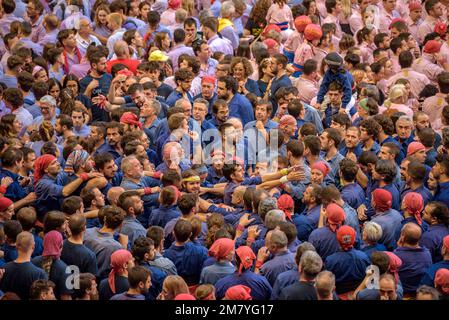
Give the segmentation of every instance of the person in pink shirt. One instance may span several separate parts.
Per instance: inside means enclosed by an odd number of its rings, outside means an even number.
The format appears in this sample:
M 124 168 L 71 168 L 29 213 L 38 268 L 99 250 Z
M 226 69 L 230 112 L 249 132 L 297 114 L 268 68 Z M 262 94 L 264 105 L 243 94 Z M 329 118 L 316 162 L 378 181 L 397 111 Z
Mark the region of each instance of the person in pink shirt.
M 393 20 L 396 18 L 400 18 L 400 17 L 399 13 L 395 10 L 396 6 L 396 0 L 384 0 L 382 1 L 383 7 L 380 11 L 380 23 L 379 28 L 381 32 L 388 32 L 388 28 Z
M 355 35 L 357 31 L 363 28 L 364 24 L 363 25 L 362 14 L 360 13 L 364 12 L 365 8 L 369 5 L 370 5 L 370 0 L 358 0 L 358 9 L 356 10 L 352 10 L 352 15 L 348 18 L 348 22 L 350 26 L 351 32 Z
M 181 6 L 181 0 L 169 0 L 168 3 L 168 9 L 163 12 L 160 17 L 160 23 L 165 26 L 168 27 L 175 24 L 175 16 L 176 10 L 180 8 Z
M 408 117 L 413 117 L 413 110 L 406 105 L 408 98 L 406 93 L 405 86 L 401 84 L 396 84 L 391 87 L 388 97 L 383 106 L 387 108 L 388 115 L 397 112 L 401 112 L 405 113 Z M 395 110 L 395 112 L 392 111 Z
M 316 97 L 319 89 L 318 81 L 318 74 L 317 72 L 318 68 L 318 64 L 316 60 L 310 59 L 305 61 L 303 74 L 292 83 L 297 88 L 299 93 L 298 97 L 301 101 L 310 105 L 313 98 Z
M 401 71 L 401 67 L 399 63 L 399 57 L 401 53 L 408 50 L 408 48 L 406 42 L 400 38 L 395 38 L 391 40 L 390 44 L 390 48 L 393 54 L 391 58 L 393 73 L 396 74 Z
M 422 111 L 428 115 L 431 125 L 434 130 L 440 130 L 442 126 L 441 118 L 442 116 L 442 111 L 445 106 L 447 106 L 447 97 L 449 93 L 449 72 L 443 72 L 437 76 L 439 91 L 436 95 L 429 97 L 425 99 L 422 105 Z
M 425 9 L 428 15 L 424 20 L 418 27 L 418 39 L 417 39 L 420 44 L 423 44 L 424 39 L 426 35 L 433 32 L 436 24 L 443 21 L 443 5 L 437 0 L 428 0 L 425 4 Z
M 444 71 L 449 71 L 449 65 L 444 58 L 440 53 L 440 49 L 442 45 L 441 42 L 435 40 L 431 40 L 426 43 L 424 47 L 422 56 L 413 62 L 412 69 L 423 74 L 427 76 L 431 82 L 435 85 L 437 84 L 437 76 Z M 444 69 L 439 65 L 439 64 L 443 65 Z
M 285 43 L 284 48 L 284 54 L 288 59 L 289 63 L 292 63 L 294 58 L 294 54 L 299 45 L 303 42 L 303 38 L 304 30 L 307 25 L 312 23 L 311 19 L 307 16 L 299 16 L 294 20 L 295 28 L 294 32 L 288 37 Z
M 315 49 L 318 45 L 321 38 L 323 34 L 320 26 L 315 24 L 309 24 L 304 31 L 304 42 L 299 46 L 295 52 L 295 55 L 293 65 L 295 71 L 292 76 L 296 77 L 300 76 L 303 70 L 303 66 L 306 60 L 315 58 Z
M 327 0 L 325 1 L 326 9 L 328 14 L 326 18 L 322 21 L 322 24 L 328 23 L 332 23 L 336 25 L 336 31 L 335 36 L 340 39 L 341 39 L 342 35 L 342 31 L 340 26 L 340 22 L 338 18 L 338 17 L 342 11 L 342 7 L 341 0 Z
M 428 84 L 430 84 L 430 80 L 424 75 L 418 72 L 414 71 L 411 67 L 413 63 L 413 54 L 408 51 L 403 51 L 399 56 L 399 62 L 401 67 L 401 71 L 391 77 L 388 81 L 388 87 L 390 88 L 395 83 L 397 79 L 404 78 L 409 80 L 411 87 L 411 91 L 414 97 L 417 98 L 424 87 Z
M 362 55 L 361 54 L 362 62 L 364 63 L 368 63 L 370 64 L 374 61 L 373 52 L 376 48 L 376 47 L 374 43 L 374 39 L 376 34 L 376 30 L 372 27 L 365 27 L 361 29 L 357 35 L 359 45 Z
M 315 1 L 316 5 L 317 10 L 318 8 L 318 13 L 320 17 L 322 20 L 326 18 L 328 14 L 326 8 L 325 4 L 325 0 L 317 0 Z
M 286 3 L 286 0 L 274 0 L 273 3 L 268 10 L 266 18 L 268 25 L 274 24 L 280 27 L 284 38 L 286 39 L 292 31 L 288 29 L 294 29 L 293 16 L 292 12 L 290 8 Z
M 418 29 L 422 22 L 423 22 L 422 13 L 423 12 L 422 7 L 420 2 L 418 2 L 412 1 L 414 2 L 410 2 L 408 7 L 409 9 L 409 14 L 405 19 L 409 29 L 409 31 L 416 40 L 418 40 Z

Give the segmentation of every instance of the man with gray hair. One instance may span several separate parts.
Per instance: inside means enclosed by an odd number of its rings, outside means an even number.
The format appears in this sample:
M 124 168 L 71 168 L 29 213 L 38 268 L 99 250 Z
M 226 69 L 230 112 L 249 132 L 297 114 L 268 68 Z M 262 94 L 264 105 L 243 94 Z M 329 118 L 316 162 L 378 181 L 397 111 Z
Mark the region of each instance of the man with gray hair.
M 231 43 L 234 50 L 236 50 L 239 45 L 239 37 L 232 22 L 234 18 L 235 12 L 235 7 L 232 1 L 227 1 L 222 4 L 221 11 L 221 17 L 219 20 L 219 25 L 218 30 L 223 37 L 228 39 Z
M 335 276 L 332 272 L 328 271 L 323 271 L 318 274 L 318 275 L 316 279 L 315 286 L 317 292 L 318 298 L 318 300 L 335 300 L 333 299 L 334 295 L 334 292 L 336 288 L 335 281 Z
M 294 269 L 296 266 L 294 255 L 287 249 L 288 242 L 286 234 L 279 230 L 272 230 L 268 232 L 265 240 L 266 246 L 258 250 L 255 272 L 265 276 L 271 285 L 273 286 L 278 275 L 283 272 L 289 270 Z M 272 212 L 274 216 L 278 211 L 283 212 L 280 210 L 273 210 L 268 212 L 266 218 L 270 218 Z M 272 259 L 266 262 L 271 253 L 273 255 Z
M 361 249 L 369 258 L 374 251 L 387 251 L 386 247 L 382 244 L 377 242 L 381 239 L 383 233 L 382 228 L 379 224 L 373 221 L 371 221 L 364 224 L 362 235 L 363 245 L 362 244 Z
M 317 276 L 321 271 L 323 266 L 323 262 L 320 256 L 316 252 L 312 251 L 306 251 L 301 257 L 298 269 L 300 276 L 299 281 L 285 288 L 278 299 L 283 300 L 317 300 L 318 298 L 316 290 L 314 283 Z
M 33 120 L 32 125 L 33 126 L 34 126 L 37 130 L 44 120 L 50 121 L 54 127 L 56 124 L 56 111 L 57 103 L 54 97 L 50 95 L 45 95 L 40 99 L 38 103 L 37 103 L 41 111 L 42 115 L 37 117 Z
M 396 121 L 396 127 L 397 137 L 394 138 L 401 144 L 401 146 L 403 154 L 407 154 L 407 149 L 409 144 L 414 141 L 414 137 L 413 130 L 414 128 L 413 121 L 409 116 L 403 115 Z
M 101 46 L 102 44 L 98 38 L 92 34 L 93 31 L 91 23 L 87 18 L 81 18 L 75 21 L 75 28 L 77 31 L 76 37 L 77 46 L 79 49 L 82 56 L 85 56 L 88 46 L 93 43 L 97 46 Z

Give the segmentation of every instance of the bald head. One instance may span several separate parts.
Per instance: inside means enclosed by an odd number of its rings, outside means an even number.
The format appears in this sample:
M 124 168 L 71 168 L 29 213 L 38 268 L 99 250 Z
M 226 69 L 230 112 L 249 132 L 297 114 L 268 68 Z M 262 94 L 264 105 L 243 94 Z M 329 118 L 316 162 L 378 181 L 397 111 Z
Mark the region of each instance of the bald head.
M 114 52 L 116 55 L 118 59 L 128 59 L 130 56 L 128 45 L 125 41 L 121 40 L 118 40 L 114 45 Z
M 403 239 L 403 243 L 407 245 L 414 246 L 418 245 L 420 239 L 422 234 L 421 227 L 414 223 L 411 222 L 404 225 L 401 231 L 401 238 Z
M 231 124 L 236 130 L 242 130 L 243 128 L 243 126 L 241 120 L 238 118 L 236 118 L 232 117 L 234 118 L 229 118 L 227 121 L 227 123 Z
M 30 232 L 24 231 L 17 235 L 16 243 L 16 247 L 19 252 L 19 253 L 26 254 L 31 254 L 34 249 L 35 242 L 33 236 Z
M 125 192 L 125 189 L 121 187 L 114 187 L 110 188 L 107 194 L 107 198 L 110 204 L 116 206 L 118 206 L 118 200 L 121 194 Z

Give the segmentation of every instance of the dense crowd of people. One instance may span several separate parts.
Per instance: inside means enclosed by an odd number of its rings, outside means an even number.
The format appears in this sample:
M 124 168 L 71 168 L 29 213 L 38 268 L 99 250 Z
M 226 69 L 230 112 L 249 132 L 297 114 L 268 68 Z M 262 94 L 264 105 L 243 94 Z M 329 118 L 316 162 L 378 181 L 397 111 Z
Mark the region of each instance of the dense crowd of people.
M 449 0 L 249 0 L 17 0 L 0 0 L 0 300 L 441 300 L 449 299 Z

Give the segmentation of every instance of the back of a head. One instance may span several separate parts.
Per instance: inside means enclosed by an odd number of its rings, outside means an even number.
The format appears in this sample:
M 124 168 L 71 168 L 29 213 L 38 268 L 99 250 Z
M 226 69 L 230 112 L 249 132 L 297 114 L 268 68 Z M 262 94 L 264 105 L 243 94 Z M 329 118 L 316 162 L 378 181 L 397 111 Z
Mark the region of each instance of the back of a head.
M 414 223 L 406 223 L 401 230 L 401 237 L 403 237 L 404 244 L 414 246 L 418 245 L 420 239 L 422 234 L 421 227 Z
M 300 260 L 299 267 L 302 276 L 303 276 L 308 280 L 314 280 L 316 277 L 321 271 L 323 266 L 323 262 L 321 257 L 316 252 L 312 251 L 306 251 L 302 256 Z
M 328 271 L 321 271 L 316 278 L 315 285 L 317 292 L 319 298 L 327 298 L 332 295 L 333 292 L 335 288 L 335 276 L 332 272 Z
M 24 231 L 17 235 L 16 244 L 17 250 L 20 252 L 29 252 L 32 248 L 34 244 L 34 239 L 33 235 L 30 232 Z

